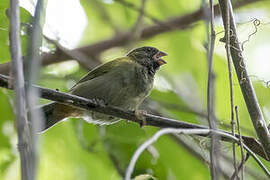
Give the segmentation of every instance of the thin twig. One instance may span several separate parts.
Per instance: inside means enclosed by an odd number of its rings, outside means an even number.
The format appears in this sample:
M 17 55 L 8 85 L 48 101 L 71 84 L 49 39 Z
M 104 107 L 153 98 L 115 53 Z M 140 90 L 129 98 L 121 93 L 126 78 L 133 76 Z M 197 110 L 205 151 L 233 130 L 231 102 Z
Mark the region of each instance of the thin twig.
M 215 42 L 215 38 L 214 19 L 214 8 L 213 1 L 209 0 L 210 12 L 210 14 L 206 5 L 204 9 L 206 18 L 205 21 L 206 21 L 207 37 L 207 50 L 208 68 L 208 72 L 207 93 L 207 106 L 208 118 L 208 122 L 210 129 L 216 130 L 218 128 L 214 112 L 215 102 L 215 75 L 213 71 L 213 58 Z M 219 157 L 220 152 L 220 148 L 219 137 L 213 134 L 212 139 L 211 137 L 210 157 L 210 161 L 211 161 L 210 165 L 211 179 L 215 180 L 219 179 L 220 173 Z M 210 35 L 209 32 L 209 22 L 210 24 Z
M 245 157 L 244 153 L 243 142 L 241 132 L 239 117 L 238 107 L 236 105 L 235 107 L 236 117 L 238 129 L 238 133 L 240 142 L 241 158 L 241 164 L 243 164 L 243 165 L 240 169 L 239 167 L 239 171 L 241 171 L 241 178 L 242 180 L 246 179 L 244 177 L 244 169 Z
M 269 159 L 270 155 L 270 135 L 266 126 L 266 124 L 260 107 L 258 101 L 256 94 L 251 81 L 248 74 L 244 59 L 242 55 L 242 52 L 239 40 L 238 39 L 236 29 L 231 2 L 232 1 L 228 0 L 229 4 L 230 28 L 231 33 L 230 36 L 230 50 L 232 58 L 237 75 L 238 79 L 246 105 L 250 115 L 250 117 L 253 123 L 254 128 L 264 148 L 267 159 Z M 226 25 L 227 19 L 226 13 L 227 11 L 227 4 L 226 6 L 227 1 L 223 0 L 219 0 L 220 8 L 225 29 L 226 32 L 227 28 Z
M 226 23 L 226 30 L 225 34 L 226 42 L 225 46 L 226 52 L 227 61 L 229 78 L 230 96 L 231 116 L 231 127 L 233 136 L 235 136 L 235 130 L 234 113 L 234 102 L 233 85 L 232 73 L 231 56 L 229 47 L 230 43 L 230 23 L 229 8 L 228 0 L 226 4 L 227 5 L 226 18 L 227 16 Z M 238 172 L 236 156 L 236 147 L 235 143 L 232 144 L 233 148 L 233 163 L 235 171 L 238 177 Z
M 248 153 L 246 153 L 246 159 L 245 157 L 244 161 L 241 162 L 238 167 L 238 170 L 242 170 L 240 169 L 244 168 L 245 163 L 246 163 L 249 158 L 250 157 Z M 230 178 L 230 180 L 234 180 L 236 175 L 237 175 L 235 170 L 234 172 Z M 242 177 L 244 177 L 243 175 Z M 244 172 L 244 169 L 243 170 Z M 238 172 L 239 174 L 239 171 Z
M 10 0 L 10 45 L 12 69 L 12 73 L 14 78 L 15 94 L 15 110 L 17 127 L 18 141 L 18 148 L 20 155 L 21 165 L 21 180 L 34 180 L 33 164 L 34 165 L 33 161 L 32 146 L 31 141 L 29 141 L 30 135 L 30 130 L 28 126 L 26 115 L 26 101 L 25 96 L 24 77 L 22 61 L 22 55 L 20 35 L 20 15 L 19 4 L 18 0 Z

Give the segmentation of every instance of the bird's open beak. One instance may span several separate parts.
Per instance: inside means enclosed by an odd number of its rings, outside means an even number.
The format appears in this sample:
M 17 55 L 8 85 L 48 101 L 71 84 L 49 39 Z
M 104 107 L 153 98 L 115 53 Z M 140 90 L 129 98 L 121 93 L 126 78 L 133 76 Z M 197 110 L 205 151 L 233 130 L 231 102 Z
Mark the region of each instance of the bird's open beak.
M 160 66 L 166 64 L 168 63 L 164 60 L 162 59 L 161 58 L 161 57 L 169 55 L 167 53 L 160 51 L 154 55 L 154 59 L 157 61 Z

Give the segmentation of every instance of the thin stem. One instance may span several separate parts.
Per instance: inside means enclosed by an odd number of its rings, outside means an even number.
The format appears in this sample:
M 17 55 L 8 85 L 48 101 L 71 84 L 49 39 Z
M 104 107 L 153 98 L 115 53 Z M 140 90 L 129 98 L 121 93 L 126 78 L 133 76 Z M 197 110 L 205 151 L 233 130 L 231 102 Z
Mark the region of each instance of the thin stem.
M 214 130 L 218 128 L 214 112 L 215 112 L 214 108 L 215 98 L 215 75 L 213 71 L 213 60 L 215 41 L 216 35 L 215 37 L 214 12 L 214 8 L 213 1 L 209 0 L 210 11 L 210 15 L 208 12 L 209 12 L 207 7 L 204 8 L 206 18 L 207 38 L 207 48 L 208 70 L 208 74 L 207 95 L 207 101 L 208 121 L 210 129 L 214 129 Z M 219 137 L 213 135 L 211 139 L 210 156 L 210 162 L 211 160 L 210 168 L 211 176 L 212 180 L 219 179 L 220 173 L 219 158 L 220 148 Z M 209 33 L 209 18 L 210 20 L 210 36 Z
M 233 87 L 232 70 L 231 60 L 230 47 L 229 49 L 230 41 L 230 24 L 229 7 L 228 0 L 226 4 L 227 6 L 226 17 L 226 30 L 225 35 L 226 41 L 226 45 L 225 45 L 228 68 L 229 79 L 230 95 L 231 116 L 231 127 L 233 136 L 235 136 L 235 129 L 234 112 L 234 102 Z M 238 179 L 238 172 L 236 156 L 236 147 L 235 143 L 232 144 L 233 148 L 233 160 L 234 168 Z
M 245 179 L 244 176 L 244 168 L 245 158 L 243 145 L 243 141 L 241 133 L 240 123 L 239 118 L 238 106 L 235 106 L 236 117 L 238 129 L 239 140 L 240 142 L 241 158 L 241 164 L 243 164 L 242 168 L 239 168 L 239 169 L 241 172 L 241 178 L 242 180 Z

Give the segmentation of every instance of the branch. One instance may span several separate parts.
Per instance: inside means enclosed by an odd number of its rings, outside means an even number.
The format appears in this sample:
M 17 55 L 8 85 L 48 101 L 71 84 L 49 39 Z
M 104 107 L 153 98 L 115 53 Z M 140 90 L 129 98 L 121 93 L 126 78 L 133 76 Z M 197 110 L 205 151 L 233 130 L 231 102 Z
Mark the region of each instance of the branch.
M 39 92 L 30 85 L 36 83 L 40 76 L 40 65 L 41 63 L 40 48 L 42 45 L 42 31 L 45 20 L 46 0 L 38 0 L 35 6 L 35 12 L 33 20 L 33 27 L 28 39 L 28 46 L 26 60 L 27 58 L 27 66 L 25 66 L 25 72 L 26 78 L 29 83 L 25 83 L 27 106 L 28 110 L 27 114 L 27 118 L 31 125 L 30 129 L 30 133 L 29 142 L 31 145 L 32 165 L 31 169 L 32 173 L 31 179 L 36 179 L 38 166 L 39 162 L 38 153 L 38 136 L 35 132 L 42 127 L 44 122 L 43 115 L 40 109 L 35 109 L 38 103 L 39 97 Z
M 131 36 L 130 32 L 125 32 L 127 33 L 118 34 L 113 37 L 109 39 L 98 42 L 97 43 L 72 50 L 68 53 L 65 52 L 59 49 L 52 53 L 44 53 L 43 58 L 42 65 L 48 65 L 54 63 L 65 61 L 70 59 L 69 53 L 73 54 L 73 51 L 82 53 L 88 56 L 92 57 L 96 57 L 102 52 L 111 48 L 123 46 L 127 44 L 130 36 Z M 148 39 L 160 34 L 177 30 L 181 29 L 185 29 L 189 27 L 193 24 L 203 19 L 203 8 L 193 12 L 185 15 L 172 18 L 164 21 L 160 21 L 160 23 L 153 25 L 147 27 L 142 30 L 141 36 L 141 40 Z M 239 8 L 248 4 L 258 2 L 263 0 L 240 0 L 235 2 L 234 7 Z M 9 62 L 0 65 L 0 73 L 3 74 L 8 75 L 10 66 Z M 219 6 L 215 4 L 214 9 L 216 16 L 220 15 L 219 10 Z
M 69 94 L 46 88 L 44 88 L 37 86 L 32 86 L 40 92 L 42 98 L 73 106 L 87 110 L 94 111 L 98 112 L 129 120 L 141 124 L 141 118 L 139 120 L 133 111 L 125 111 L 121 109 L 116 107 L 108 106 L 104 107 L 94 103 L 90 100 L 85 98 Z M 192 129 L 208 129 L 208 127 L 201 125 L 193 124 L 172 119 L 153 115 L 147 113 L 144 117 L 146 121 L 146 126 L 153 126 L 163 128 L 179 128 Z M 243 142 L 254 152 L 264 158 L 266 158 L 262 147 L 260 143 L 255 139 L 251 137 L 246 136 L 242 136 Z M 0 87 L 11 89 L 14 88 L 8 86 L 9 77 L 2 75 L 0 75 Z M 232 142 L 231 139 L 225 136 L 221 136 L 221 140 L 228 142 Z M 231 133 L 225 131 L 219 130 L 219 131 L 224 133 L 231 134 Z M 207 135 L 201 134 L 202 137 Z
M 226 55 L 228 67 L 229 81 L 230 93 L 230 97 L 231 115 L 231 125 L 232 133 L 235 137 L 235 128 L 234 111 L 234 102 L 233 85 L 232 73 L 231 56 L 229 47 L 230 41 L 230 19 L 229 12 L 228 8 L 227 9 L 226 14 L 227 19 L 226 20 L 226 29 L 227 29 L 225 33 L 226 43 Z M 237 180 L 238 178 L 238 172 L 237 163 L 236 152 L 236 148 L 235 143 L 232 144 L 233 148 L 233 162 L 235 171 L 237 175 Z M 228 7 L 228 1 L 227 0 L 226 5 Z
M 209 0 L 209 3 L 211 11 L 210 26 L 211 26 L 210 31 L 211 29 L 210 44 L 210 48 L 208 52 L 209 53 L 208 60 L 209 58 L 209 63 L 208 84 L 209 88 L 208 93 L 208 107 L 209 105 L 208 112 L 208 118 L 210 123 L 211 129 L 215 130 L 218 129 L 217 121 L 216 123 L 217 118 L 216 118 L 214 109 L 215 105 L 215 74 L 213 71 L 213 59 L 215 43 L 216 35 L 215 31 L 214 16 L 215 18 L 213 0 Z M 211 159 L 213 164 L 213 172 L 211 172 L 212 176 L 212 179 L 220 179 L 220 163 L 221 145 L 219 140 L 219 136 L 218 136 L 214 134 L 211 140 L 210 159 L 211 157 L 214 159 Z
M 225 136 L 235 142 L 239 143 L 239 139 L 234 136 L 231 135 L 220 131 L 208 129 L 180 129 L 170 128 L 166 128 L 161 130 L 160 130 L 152 137 L 143 143 L 136 151 L 132 157 L 132 158 L 126 172 L 125 180 L 127 180 L 131 179 L 131 176 L 135 166 L 136 162 L 143 151 L 150 145 L 157 141 L 160 136 L 167 134 L 175 134 L 198 135 L 204 134 L 207 135 L 211 133 L 219 136 Z M 270 173 L 266 167 L 263 164 L 249 148 L 244 144 L 243 145 L 244 147 L 255 160 L 259 166 L 263 169 L 266 175 L 270 178 Z
M 229 7 L 228 7 L 230 22 L 230 30 L 227 30 L 226 24 L 227 20 L 226 11 L 227 11 L 226 0 L 219 0 L 220 8 L 222 15 L 223 22 L 225 30 L 230 32 L 230 51 L 235 69 L 245 102 L 255 129 L 258 136 L 264 148 L 266 156 L 268 160 L 270 156 L 270 135 L 267 129 L 264 118 L 257 99 L 256 94 L 251 81 L 248 75 L 244 59 L 242 55 L 242 50 L 237 35 L 235 22 L 231 3 L 229 2 Z
M 230 179 L 232 180 L 236 179 L 235 178 L 236 175 L 238 180 L 239 179 L 238 174 L 240 170 L 241 172 L 241 180 L 245 179 L 244 176 L 244 167 L 245 163 L 248 159 L 249 158 L 245 158 L 243 145 L 241 133 L 239 117 L 238 106 L 235 106 L 236 117 L 238 129 L 239 139 L 240 143 L 241 155 L 241 162 L 238 168 L 235 168 L 235 172 L 233 174 Z
M 213 1 L 209 0 L 209 9 L 205 1 L 204 10 L 205 18 L 207 41 L 207 46 L 206 44 L 207 49 L 208 71 L 207 92 L 207 111 L 209 128 L 214 130 L 218 129 L 218 126 L 216 121 L 214 108 L 215 106 L 215 74 L 213 70 L 213 59 L 215 43 L 216 35 L 215 31 L 214 16 L 214 8 Z M 212 134 L 210 152 L 210 169 L 211 179 L 215 180 L 220 178 L 220 147 L 221 147 L 218 135 Z M 210 25 L 210 34 L 209 31 L 209 23 Z
M 21 165 L 21 180 L 34 180 L 34 174 L 33 167 L 34 163 L 32 157 L 33 157 L 31 140 L 29 140 L 30 136 L 30 130 L 27 121 L 26 114 L 26 101 L 25 96 L 24 77 L 22 61 L 22 54 L 20 36 L 20 15 L 19 4 L 18 0 L 10 0 L 10 11 L 11 9 L 10 18 L 10 48 L 12 68 L 12 76 L 14 77 L 15 93 L 15 109 L 17 129 L 18 143 L 18 150 L 20 154 Z

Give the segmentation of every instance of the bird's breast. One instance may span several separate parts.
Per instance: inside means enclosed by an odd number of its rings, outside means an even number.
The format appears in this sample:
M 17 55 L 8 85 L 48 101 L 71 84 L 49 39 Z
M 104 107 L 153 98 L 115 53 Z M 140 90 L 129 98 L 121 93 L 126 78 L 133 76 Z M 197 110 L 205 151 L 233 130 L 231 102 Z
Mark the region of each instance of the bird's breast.
M 112 104 L 123 108 L 126 109 L 134 110 L 149 94 L 153 86 L 153 77 L 148 76 L 147 70 L 139 67 L 139 68 L 135 66 L 135 67 L 127 69 L 123 72 L 118 72 L 120 73 L 116 76 L 112 76 L 114 77 L 118 77 L 114 80 L 114 87 L 110 88 L 110 92 L 115 91 L 111 94 L 115 94 L 114 95 L 111 100 Z

